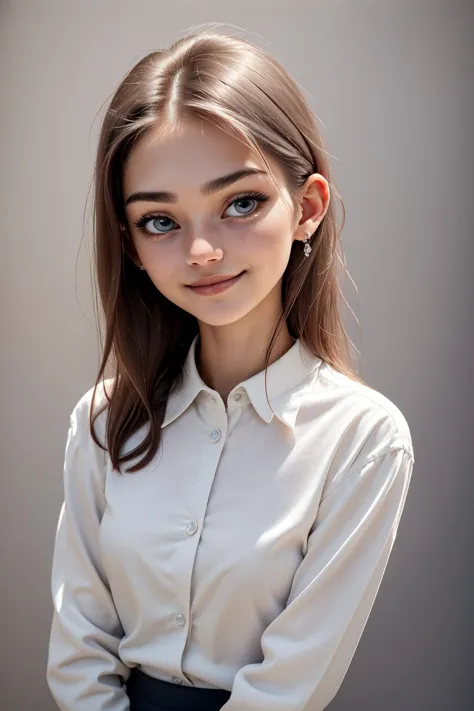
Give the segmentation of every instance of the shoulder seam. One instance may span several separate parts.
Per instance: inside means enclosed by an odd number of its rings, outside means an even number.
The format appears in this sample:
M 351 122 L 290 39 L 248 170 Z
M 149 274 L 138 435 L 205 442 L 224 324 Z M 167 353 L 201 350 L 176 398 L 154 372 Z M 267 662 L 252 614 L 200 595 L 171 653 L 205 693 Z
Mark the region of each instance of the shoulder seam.
M 395 418 L 391 412 L 382 404 L 373 398 L 367 393 L 364 391 L 361 395 L 371 402 L 378 406 L 389 416 L 391 420 L 394 424 L 396 428 L 397 434 L 400 434 L 398 424 Z M 332 385 L 337 386 L 338 384 L 334 382 L 323 373 L 320 373 L 320 377 L 325 380 Z M 355 389 L 350 387 L 350 385 L 346 383 L 347 384 L 340 384 L 340 387 L 346 388 L 353 393 L 357 392 Z M 400 408 L 394 403 L 392 404 L 398 409 Z M 384 394 L 380 393 L 382 396 Z
M 351 472 L 351 468 L 349 467 L 341 481 L 320 500 L 320 505 L 329 498 L 344 484 L 351 479 L 367 466 L 377 460 L 385 456 L 390 452 L 394 454 L 402 451 L 406 453 L 411 460 L 415 461 L 414 453 L 411 448 L 407 445 L 402 444 L 397 446 L 389 445 L 381 452 L 369 459 L 362 465 L 355 470 Z

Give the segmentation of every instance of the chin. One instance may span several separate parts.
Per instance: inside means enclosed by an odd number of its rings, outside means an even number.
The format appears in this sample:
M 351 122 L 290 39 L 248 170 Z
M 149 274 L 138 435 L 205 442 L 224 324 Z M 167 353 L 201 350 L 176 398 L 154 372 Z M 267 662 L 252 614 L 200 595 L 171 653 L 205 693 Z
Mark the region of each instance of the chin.
M 252 309 L 252 307 L 243 309 L 241 308 L 210 308 L 193 314 L 197 319 L 200 322 L 209 326 L 219 327 L 220 326 L 226 326 L 245 318 Z

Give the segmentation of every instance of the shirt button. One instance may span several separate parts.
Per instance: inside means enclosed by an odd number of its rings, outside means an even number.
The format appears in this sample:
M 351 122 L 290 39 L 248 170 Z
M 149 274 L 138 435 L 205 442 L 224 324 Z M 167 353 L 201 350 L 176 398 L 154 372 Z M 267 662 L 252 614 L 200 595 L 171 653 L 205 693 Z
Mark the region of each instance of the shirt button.
M 221 437 L 221 431 L 218 429 L 214 429 L 209 435 L 209 439 L 213 442 L 215 443 L 219 441 Z
M 175 618 L 178 625 L 179 626 L 184 626 L 186 622 L 186 620 L 185 616 L 181 613 L 180 613 L 176 615 L 176 618 Z
M 237 402 L 239 402 L 242 398 L 242 393 L 238 392 L 233 395 L 233 400 Z
M 198 528 L 198 524 L 195 522 L 190 522 L 186 527 L 186 531 L 189 536 L 190 534 L 190 536 L 195 534 Z
M 181 679 L 177 678 L 173 678 L 173 683 L 179 685 L 183 684 L 183 681 Z

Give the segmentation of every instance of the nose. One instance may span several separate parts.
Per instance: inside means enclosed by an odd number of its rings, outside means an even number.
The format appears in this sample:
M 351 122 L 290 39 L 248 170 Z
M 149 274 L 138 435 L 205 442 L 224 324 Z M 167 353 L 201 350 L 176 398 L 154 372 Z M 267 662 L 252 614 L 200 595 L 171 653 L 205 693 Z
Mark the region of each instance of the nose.
M 202 237 L 196 237 L 192 240 L 187 257 L 187 264 L 191 266 L 204 266 L 212 262 L 219 262 L 223 256 L 223 252 L 221 248 L 216 246 L 213 246 L 209 240 Z

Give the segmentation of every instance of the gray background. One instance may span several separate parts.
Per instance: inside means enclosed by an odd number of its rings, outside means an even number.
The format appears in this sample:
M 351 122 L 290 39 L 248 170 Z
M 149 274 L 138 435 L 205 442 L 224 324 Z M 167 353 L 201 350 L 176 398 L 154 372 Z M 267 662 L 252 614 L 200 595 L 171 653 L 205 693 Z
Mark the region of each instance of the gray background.
M 472 138 L 473 4 L 451 1 L 366 0 L 197 2 L 19 0 L 0 3 L 0 55 L 1 363 L 2 390 L 0 535 L 1 549 L 2 709 L 52 711 L 54 707 L 44 677 L 52 605 L 49 584 L 54 535 L 62 499 L 62 465 L 69 413 L 80 396 L 94 383 L 98 354 L 89 278 L 90 203 L 83 220 L 99 123 L 95 115 L 130 66 L 149 51 L 167 45 L 186 29 L 205 22 L 225 22 L 236 27 L 225 27 L 272 51 L 306 89 L 312 107 L 323 123 L 323 133 L 348 214 L 343 236 L 349 271 L 356 284 L 344 290 L 360 322 L 360 330 L 351 315 L 347 320 L 349 332 L 361 352 L 361 376 L 400 406 L 412 429 L 416 459 L 412 484 L 393 553 L 368 624 L 340 692 L 330 707 L 332 711 L 468 711 L 472 653 L 472 516 L 472 350 L 473 256 Z

